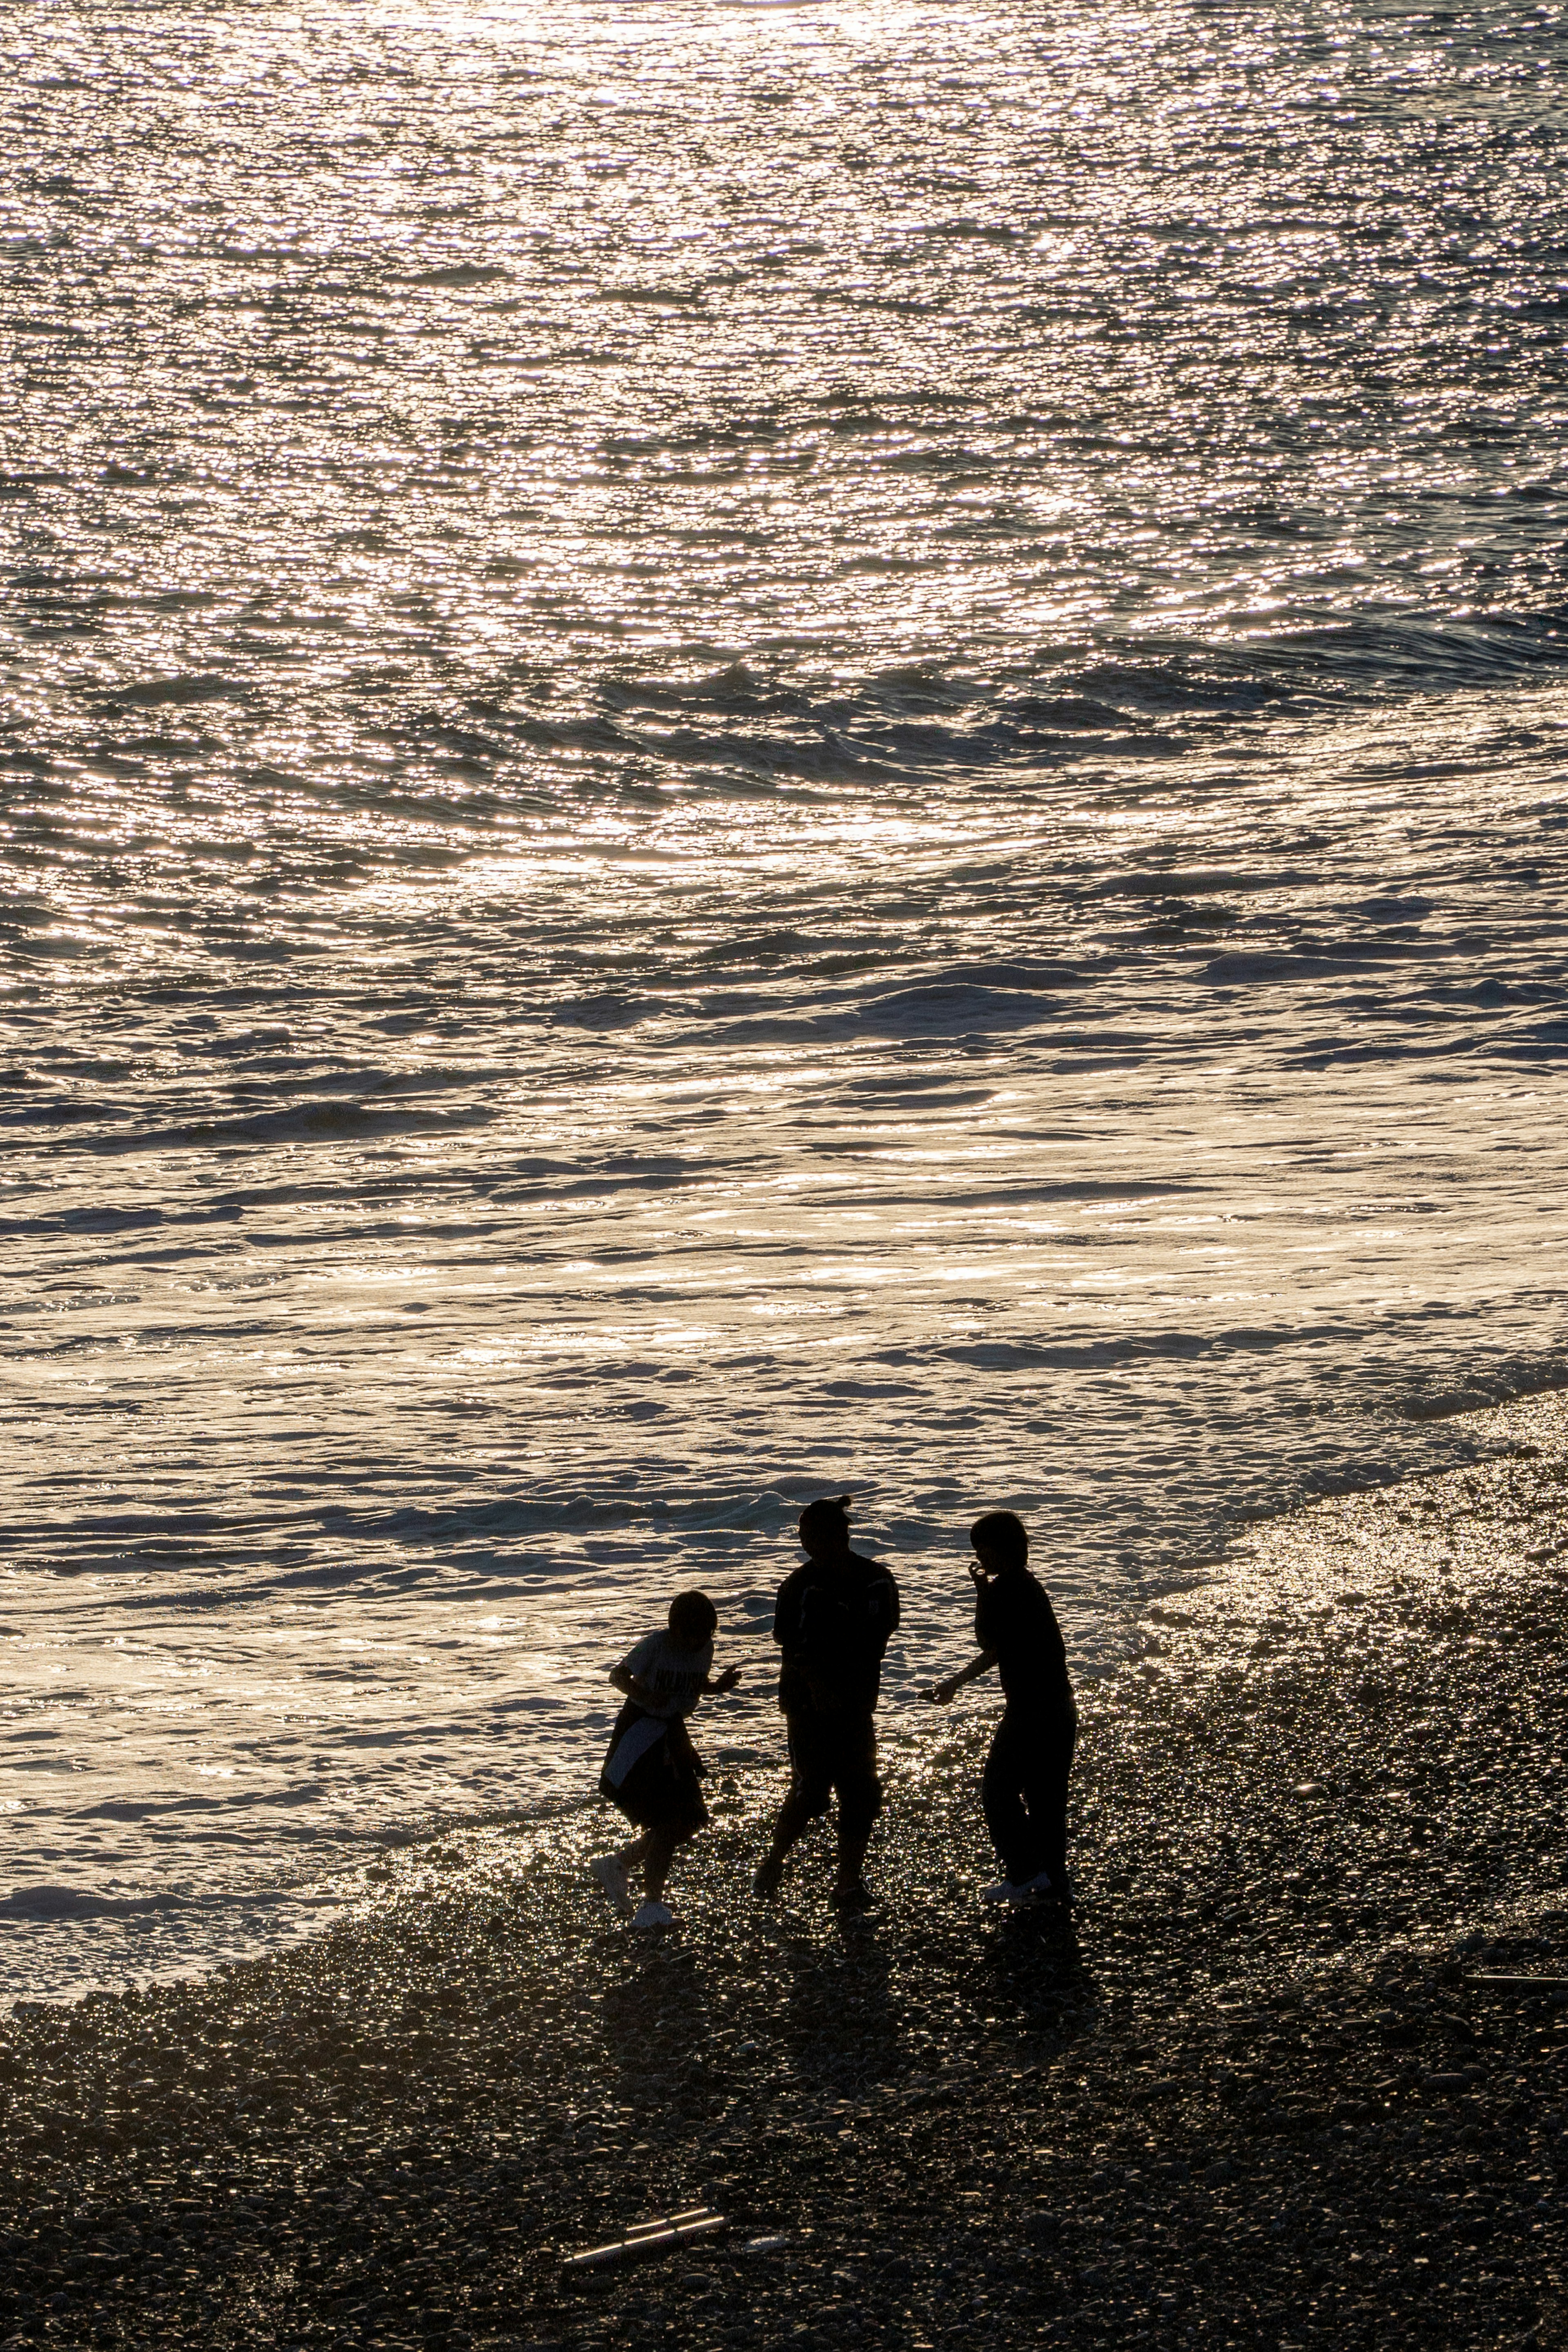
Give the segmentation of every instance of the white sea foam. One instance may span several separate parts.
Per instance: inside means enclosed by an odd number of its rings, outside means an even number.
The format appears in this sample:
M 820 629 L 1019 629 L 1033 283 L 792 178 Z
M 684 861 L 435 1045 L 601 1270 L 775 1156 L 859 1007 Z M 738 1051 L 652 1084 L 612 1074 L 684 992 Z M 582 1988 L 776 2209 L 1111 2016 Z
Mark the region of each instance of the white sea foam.
M 963 1649 L 963 1532 L 979 1506 L 1023 1508 L 1085 1674 L 1119 1653 L 1132 1612 L 1291 1493 L 1449 1458 L 1452 1407 L 1560 1377 L 1567 687 L 1558 642 L 1553 186 L 1516 135 L 1539 110 L 1504 18 L 1481 12 L 1451 48 L 1369 13 L 1337 50 L 1280 18 L 1267 66 L 1236 23 L 985 11 L 491 13 L 250 14 L 185 5 L 146 24 L 25 7 L 10 151 L 31 159 L 7 247 L 32 351 L 16 379 L 4 1022 L 6 1511 L 0 1569 L 0 1787 L 12 1858 L 0 1899 L 13 1992 L 184 1969 L 309 1930 L 393 1836 L 580 1798 L 610 1720 L 605 1666 L 682 1584 L 707 1585 L 748 1684 L 705 1719 L 712 1752 L 776 1753 L 766 1616 L 802 1498 L 845 1486 L 906 1590 L 885 1715 L 895 1769 L 921 1678 Z M 1459 66 L 1493 110 L 1438 156 L 1400 90 L 1448 107 Z M 1377 190 L 1425 231 L 1417 249 L 1363 235 Z

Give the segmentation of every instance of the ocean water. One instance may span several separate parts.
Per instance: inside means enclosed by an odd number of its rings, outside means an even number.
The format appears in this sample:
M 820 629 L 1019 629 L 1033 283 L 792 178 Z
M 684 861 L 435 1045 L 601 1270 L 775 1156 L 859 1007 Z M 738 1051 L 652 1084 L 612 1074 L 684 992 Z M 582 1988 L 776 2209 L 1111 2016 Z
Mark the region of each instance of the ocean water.
M 300 1933 L 433 1823 L 543 1812 L 590 1790 L 610 1710 L 605 1669 L 684 1584 L 709 1588 L 748 1682 L 706 1725 L 716 1759 L 775 1753 L 765 1624 L 802 1499 L 844 1487 L 906 1593 L 885 1718 L 893 1768 L 922 1724 L 913 1685 L 964 1652 L 964 1530 L 980 1506 L 1023 1509 L 1086 1677 L 1112 1664 L 1153 1594 L 1212 1570 L 1248 1514 L 1455 1457 L 1458 1407 L 1568 1379 L 1562 1286 L 1568 794 L 1563 12 L 1514 5 L 589 5 L 13 3 L 5 88 L 0 1036 L 0 1924 L 12 1996 L 185 1970 Z

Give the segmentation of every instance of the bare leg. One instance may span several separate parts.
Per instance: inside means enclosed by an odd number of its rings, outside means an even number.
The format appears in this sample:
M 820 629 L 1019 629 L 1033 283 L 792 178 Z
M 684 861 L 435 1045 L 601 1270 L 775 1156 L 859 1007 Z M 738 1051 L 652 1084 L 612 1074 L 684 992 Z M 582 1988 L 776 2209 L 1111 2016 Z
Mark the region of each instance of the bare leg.
M 815 1817 L 816 1809 L 804 1793 L 791 1790 L 776 1819 L 769 1853 L 770 1861 L 781 1864 Z
M 880 1788 L 869 1766 L 874 1756 L 868 1726 L 867 1755 L 861 1769 L 838 1787 L 837 1843 L 837 1870 L 833 1899 L 836 1907 L 855 1911 L 864 1907 L 868 1899 L 864 1886 L 862 1874 L 873 1825 L 880 1809 Z
M 861 1882 L 865 1859 L 869 1841 L 871 1826 L 868 1822 L 847 1827 L 841 1814 L 838 1828 L 837 1881 L 840 1888 L 858 1888 Z
M 767 1895 L 776 1891 L 782 1881 L 784 1859 L 819 1810 L 809 1794 L 797 1787 L 792 1787 L 777 1817 L 770 1846 L 755 1874 L 753 1884 L 756 1893 Z
M 646 1832 L 637 1841 L 616 1851 L 614 1858 L 625 1872 L 628 1873 L 646 1857 L 653 1832 Z
M 650 1829 L 643 1842 L 645 1881 L 647 1898 L 655 1903 L 661 1900 L 674 1853 L 679 1846 L 689 1841 L 693 1833 L 691 1830 L 670 1824 Z

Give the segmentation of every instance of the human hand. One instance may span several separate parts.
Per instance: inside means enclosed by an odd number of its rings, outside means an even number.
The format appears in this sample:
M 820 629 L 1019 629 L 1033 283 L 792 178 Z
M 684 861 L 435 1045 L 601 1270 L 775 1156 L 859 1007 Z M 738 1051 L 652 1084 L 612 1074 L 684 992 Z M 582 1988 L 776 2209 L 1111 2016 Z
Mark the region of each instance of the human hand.
M 742 1670 L 738 1664 L 732 1664 L 722 1671 L 715 1680 L 711 1687 L 715 1693 L 726 1693 L 733 1689 L 740 1682 Z
M 956 1681 L 950 1678 L 925 1687 L 920 1694 L 922 1699 L 938 1706 L 946 1706 L 951 1704 L 956 1693 L 957 1685 Z

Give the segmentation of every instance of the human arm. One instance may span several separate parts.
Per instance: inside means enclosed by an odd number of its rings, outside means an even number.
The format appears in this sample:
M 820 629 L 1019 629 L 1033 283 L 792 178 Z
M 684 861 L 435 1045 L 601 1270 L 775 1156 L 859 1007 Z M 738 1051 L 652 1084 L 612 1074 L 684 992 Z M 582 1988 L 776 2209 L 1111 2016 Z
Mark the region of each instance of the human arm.
M 802 1571 L 797 1570 L 785 1579 L 776 1595 L 773 1631 L 773 1642 L 786 1651 L 798 1648 L 801 1641 L 801 1597 L 804 1580 Z
M 632 1670 L 628 1662 L 623 1662 L 609 1671 L 608 1678 L 613 1686 L 648 1710 L 657 1712 L 659 1702 L 654 1691 L 641 1682 Z
M 923 1688 L 920 1695 L 923 1698 L 941 1706 L 950 1704 L 959 1689 L 980 1677 L 995 1666 L 998 1661 L 998 1653 L 993 1648 L 982 1652 L 964 1667 L 951 1676 Z
M 718 1675 L 706 1681 L 702 1686 L 704 1695 L 721 1695 L 728 1693 L 735 1687 L 741 1679 L 742 1669 L 739 1664 L 731 1664 Z
M 649 1713 L 667 1713 L 667 1695 L 661 1692 L 655 1678 L 659 1671 L 665 1647 L 664 1637 L 654 1633 L 638 1642 L 608 1674 L 611 1685 Z

